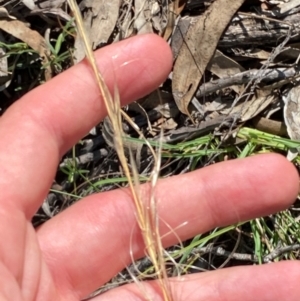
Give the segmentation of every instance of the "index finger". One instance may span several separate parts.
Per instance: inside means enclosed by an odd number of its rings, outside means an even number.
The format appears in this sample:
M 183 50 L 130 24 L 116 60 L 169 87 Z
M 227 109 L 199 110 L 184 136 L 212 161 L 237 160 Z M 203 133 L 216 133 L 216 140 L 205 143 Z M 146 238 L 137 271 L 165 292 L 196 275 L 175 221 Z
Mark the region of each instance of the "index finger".
M 2 200 L 10 199 L 12 204 L 25 212 L 26 216 L 30 219 L 47 193 L 56 171 L 57 165 L 61 156 L 65 152 L 105 116 L 106 111 L 91 69 L 86 60 L 77 65 L 26 95 L 8 110 L 0 120 L 0 134 L 1 138 L 0 153 L 0 165 L 5 176 L 0 178 L 0 189 L 3 195 Z M 107 85 L 111 88 L 116 82 L 123 105 L 147 94 L 158 86 L 165 78 L 170 70 L 172 63 L 171 51 L 166 43 L 156 35 L 145 35 L 136 37 L 111 45 L 96 52 L 96 58 Z M 17 185 L 17 189 L 11 185 Z

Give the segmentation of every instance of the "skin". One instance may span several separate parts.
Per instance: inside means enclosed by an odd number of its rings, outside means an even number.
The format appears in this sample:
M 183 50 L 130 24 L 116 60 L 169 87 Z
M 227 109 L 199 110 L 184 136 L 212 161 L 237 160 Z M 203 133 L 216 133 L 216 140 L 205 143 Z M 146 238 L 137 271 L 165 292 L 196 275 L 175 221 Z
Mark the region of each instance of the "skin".
M 0 120 L 0 164 L 1 168 L 0 183 L 1 196 L 0 201 L 0 301 L 61 300 L 66 301 L 81 300 L 104 283 L 131 262 L 130 249 L 135 259 L 143 255 L 143 243 L 135 221 L 134 208 L 128 190 L 117 190 L 90 196 L 72 206 L 43 225 L 37 230 L 33 229 L 30 220 L 41 204 L 51 185 L 59 160 L 63 154 L 105 116 L 106 112 L 87 62 L 83 62 L 29 93 L 8 109 Z M 298 175 L 292 164 L 279 155 L 271 154 L 240 160 L 234 160 L 218 164 L 187 174 L 161 180 L 156 190 L 160 215 L 162 219 L 161 233 L 169 233 L 166 223 L 176 230 L 178 236 L 183 240 L 218 226 L 222 226 L 275 212 L 288 207 L 295 200 L 298 190 Z M 300 275 L 299 261 L 257 266 L 238 267 L 183 277 L 187 281 L 170 280 L 175 300 L 250 301 L 258 294 L 260 301 L 299 300 L 300 289 L 298 283 Z M 124 105 L 152 91 L 165 79 L 172 66 L 172 57 L 168 45 L 157 36 L 145 35 L 126 40 L 98 51 L 95 56 L 110 88 L 116 82 Z M 126 285 L 99 296 L 94 300 L 145 300 L 137 285 Z M 162 300 L 156 281 L 145 283 L 144 289 L 155 300 Z M 175 235 L 166 235 L 163 241 L 165 247 L 177 242 Z M 142 186 L 143 192 L 147 195 L 147 186 Z

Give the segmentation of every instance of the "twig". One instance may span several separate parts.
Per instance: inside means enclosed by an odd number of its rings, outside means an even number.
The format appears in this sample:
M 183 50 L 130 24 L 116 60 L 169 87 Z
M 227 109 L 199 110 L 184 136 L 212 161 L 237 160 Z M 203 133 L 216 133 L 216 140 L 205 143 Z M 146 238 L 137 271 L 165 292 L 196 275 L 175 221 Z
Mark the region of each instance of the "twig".
M 276 258 L 288 252 L 295 251 L 300 249 L 300 244 L 296 244 L 288 246 L 287 246 L 276 249 L 262 259 L 266 263 L 268 263 L 272 261 Z
M 254 79 L 261 77 L 261 69 L 253 69 L 251 70 L 245 71 L 226 78 L 222 78 L 205 83 L 200 86 L 196 94 L 196 96 L 198 99 L 204 96 L 217 91 L 233 85 L 240 85 L 248 83 Z M 268 82 L 281 80 L 296 77 L 299 73 L 299 69 L 296 65 L 296 67 L 287 68 L 265 69 L 263 79 L 262 77 L 261 82 L 268 83 Z
M 198 254 L 203 255 L 207 253 L 212 253 L 218 256 L 222 256 L 241 261 L 246 261 L 257 262 L 259 261 L 257 256 L 253 254 L 236 253 L 234 252 L 226 251 L 224 248 L 220 247 L 215 247 L 211 244 L 206 247 L 202 247 L 196 248 L 193 251 L 194 254 Z M 299 250 L 300 250 L 300 244 L 295 244 L 293 245 L 284 247 L 276 249 L 269 254 L 263 257 L 263 263 L 269 263 L 274 260 L 278 257 L 288 252 Z
M 89 152 L 87 153 L 74 158 L 68 158 L 64 160 L 63 161 L 60 165 L 60 168 L 69 165 L 70 163 L 78 165 L 82 165 L 87 163 L 96 161 L 102 158 L 107 157 L 108 153 L 109 152 L 105 149 L 100 149 L 93 152 Z M 75 159 L 75 163 L 74 161 Z

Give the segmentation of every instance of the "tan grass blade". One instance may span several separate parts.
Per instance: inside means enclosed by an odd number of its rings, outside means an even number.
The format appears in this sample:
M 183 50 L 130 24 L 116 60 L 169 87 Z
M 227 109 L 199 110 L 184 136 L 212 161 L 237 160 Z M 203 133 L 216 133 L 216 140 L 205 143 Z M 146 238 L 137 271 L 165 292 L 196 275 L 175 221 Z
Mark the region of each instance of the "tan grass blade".
M 114 140 L 115 148 L 117 153 L 125 175 L 127 178 L 136 210 L 137 222 L 142 233 L 147 254 L 152 262 L 160 285 L 163 300 L 168 301 L 172 300 L 171 290 L 170 290 L 167 279 L 167 274 L 165 266 L 164 251 L 161 241 L 161 237 L 159 231 L 159 219 L 157 213 L 156 202 L 154 194 L 154 190 L 158 177 L 160 166 L 159 156 L 155 156 L 156 160 L 152 176 L 151 187 L 152 192 L 148 200 L 143 200 L 139 186 L 138 172 L 134 165 L 132 155 L 131 156 L 132 170 L 128 167 L 123 141 L 124 134 L 122 128 L 122 111 L 117 86 L 114 89 L 114 98 L 110 93 L 108 88 L 101 74 L 98 69 L 95 58 L 86 33 L 84 27 L 81 15 L 75 0 L 68 0 L 68 3 L 74 15 L 78 32 L 83 40 L 87 58 L 93 71 L 97 83 L 108 113 L 112 125 L 112 129 L 114 133 Z M 131 170 L 133 175 L 132 179 Z

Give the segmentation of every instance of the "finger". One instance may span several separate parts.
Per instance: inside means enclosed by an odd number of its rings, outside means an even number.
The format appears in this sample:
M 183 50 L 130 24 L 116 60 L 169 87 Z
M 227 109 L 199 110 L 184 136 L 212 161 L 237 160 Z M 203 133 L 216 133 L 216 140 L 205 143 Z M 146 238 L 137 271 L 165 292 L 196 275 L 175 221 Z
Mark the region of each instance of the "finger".
M 222 226 L 264 215 L 283 209 L 295 200 L 298 189 L 298 176 L 294 167 L 284 158 L 278 155 L 262 155 L 251 158 L 220 163 L 189 174 L 174 177 L 160 181 L 157 187 L 157 195 L 161 224 L 161 235 L 170 232 L 168 225 L 173 229 L 182 240 L 207 231 L 217 226 Z M 42 226 L 38 232 L 40 244 L 50 268 L 58 282 L 61 290 L 68 288 L 76 292 L 82 298 L 111 278 L 132 260 L 130 256 L 130 250 L 135 258 L 144 256 L 144 247 L 140 233 L 137 227 L 133 204 L 128 189 L 114 191 L 91 196 L 71 207 Z M 165 247 L 178 242 L 176 235 L 168 235 L 163 240 Z
M 229 268 L 216 271 L 179 277 L 178 279 L 170 279 L 170 284 L 173 300 L 180 301 L 188 300 L 191 301 L 222 301 L 226 300 L 235 301 L 251 301 L 255 300 L 266 301 L 279 301 L 283 300 L 298 301 L 300 291 L 299 287 L 300 267 L 300 262 L 292 261 L 260 266 L 242 267 Z M 133 284 L 120 287 L 95 298 L 95 301 L 108 300 L 112 301 L 121 300 L 140 301 L 145 299 L 146 294 L 152 300 L 163 301 L 162 295 L 157 282 L 151 281 L 138 286 Z
M 37 209 L 41 200 L 45 197 L 55 174 L 58 162 L 63 153 L 67 150 L 105 116 L 106 111 L 93 75 L 88 63 L 84 61 L 26 95 L 8 110 L 0 120 L 0 134 L 1 138 L 0 155 L 0 166 L 5 177 L 1 177 L 0 188 L 4 202 L 8 199 L 12 201 L 14 205 L 23 209 L 29 218 Z M 106 47 L 95 53 L 100 68 L 109 87 L 117 85 L 123 105 L 145 95 L 157 87 L 165 78 L 170 70 L 172 64 L 171 53 L 167 44 L 160 38 L 154 35 L 145 35 L 126 40 Z M 10 183 L 16 183 L 17 188 Z

